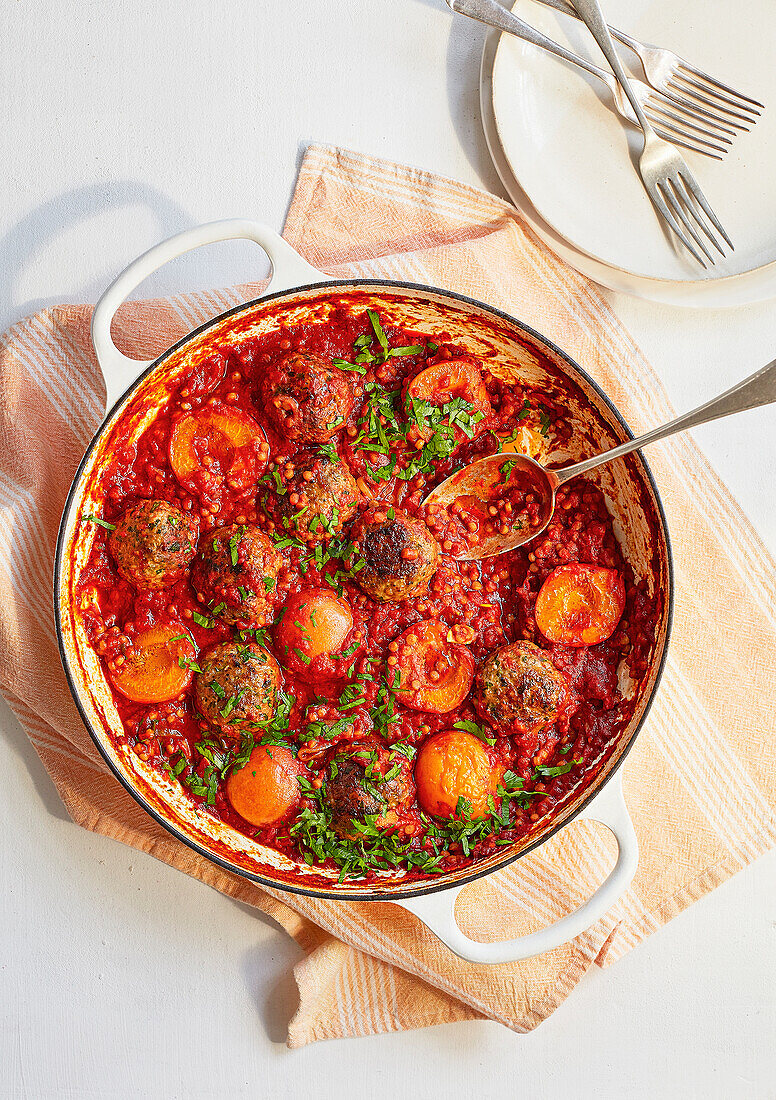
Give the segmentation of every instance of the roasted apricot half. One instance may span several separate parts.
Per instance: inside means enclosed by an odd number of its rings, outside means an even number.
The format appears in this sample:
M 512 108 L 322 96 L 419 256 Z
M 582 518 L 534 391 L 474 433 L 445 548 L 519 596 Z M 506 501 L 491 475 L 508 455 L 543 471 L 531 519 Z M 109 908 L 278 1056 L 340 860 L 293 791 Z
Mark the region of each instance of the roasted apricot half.
M 539 593 L 535 607 L 536 626 L 549 641 L 570 646 L 587 646 L 603 642 L 612 635 L 623 613 L 626 599 L 623 579 L 617 570 L 588 564 L 571 564 L 558 567 L 547 577 Z
M 282 621 L 276 629 L 274 637 L 275 647 L 282 664 L 304 679 L 317 679 L 324 671 L 321 667 L 323 659 L 339 655 L 346 647 L 346 643 L 353 626 L 353 618 L 349 604 L 344 599 L 336 597 L 329 589 L 302 589 L 289 598 L 284 611 Z
M 230 805 L 242 818 L 257 827 L 272 826 L 287 818 L 299 803 L 301 795 L 298 780 L 300 768 L 292 753 L 280 744 L 255 747 L 244 766 L 232 772 L 226 781 L 225 792 Z
M 177 421 L 170 437 L 169 450 L 170 463 L 178 480 L 184 484 L 189 484 L 198 472 L 206 478 L 210 472 L 211 478 L 221 477 L 238 483 L 248 475 L 253 481 L 264 470 L 268 454 L 268 447 L 262 427 L 247 414 L 238 410 L 219 410 L 207 408 Z
M 396 650 L 391 650 L 399 673 L 399 698 L 401 703 L 415 710 L 433 713 L 446 713 L 458 707 L 470 692 L 474 675 L 474 658 L 465 646 L 449 640 L 447 627 L 435 620 L 425 620 L 405 630 L 395 641 Z
M 444 406 L 456 398 L 462 399 L 470 408 L 466 411 L 481 413 L 481 420 L 491 414 L 492 408 L 480 369 L 471 361 L 462 358 L 441 361 L 425 368 L 412 378 L 405 387 L 405 407 L 411 412 L 413 400 L 421 400 L 436 406 Z M 432 434 L 431 428 L 426 432 L 420 427 L 419 432 L 420 436 Z
M 118 656 L 109 668 L 110 679 L 118 691 L 130 700 L 140 703 L 157 703 L 170 701 L 179 697 L 186 689 L 191 681 L 193 673 L 190 664 L 194 661 L 195 651 L 192 640 L 180 624 L 155 625 L 141 632 L 134 638 L 131 648 Z
M 493 763 L 484 744 L 473 734 L 461 730 L 453 729 L 430 736 L 423 743 L 416 758 L 415 775 L 418 802 L 426 813 L 436 816 L 453 817 L 456 813 L 460 799 L 464 799 L 466 811 L 472 818 L 484 816 L 490 812 L 489 796 L 494 796 L 503 771 L 501 767 Z
M 521 424 L 513 432 L 499 432 L 500 452 L 507 454 L 511 453 L 524 454 L 534 458 L 541 454 L 547 448 L 547 442 L 541 432 L 525 424 Z

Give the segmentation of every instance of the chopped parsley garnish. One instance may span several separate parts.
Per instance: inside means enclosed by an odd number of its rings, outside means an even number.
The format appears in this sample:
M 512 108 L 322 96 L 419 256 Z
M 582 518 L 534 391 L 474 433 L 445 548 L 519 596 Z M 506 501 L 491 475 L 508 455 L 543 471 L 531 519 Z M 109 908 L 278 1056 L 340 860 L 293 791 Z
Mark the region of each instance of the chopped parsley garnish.
M 336 357 L 332 362 L 334 366 L 340 369 L 357 373 L 362 375 L 366 373 L 366 366 L 362 363 L 353 363 Z
M 362 375 L 366 373 L 367 365 L 384 363 L 387 359 L 421 354 L 427 350 L 427 345 L 419 344 L 390 348 L 379 314 L 376 310 L 370 309 L 366 311 L 371 330 L 363 333 L 354 340 L 352 361 L 338 358 L 333 360 L 333 365 L 341 369 L 358 373 Z
M 287 492 L 287 488 L 284 483 L 278 468 L 274 466 L 261 477 L 260 482 L 270 485 L 274 482 L 274 487 L 277 494 L 282 495 Z
M 352 727 L 352 718 L 347 715 L 333 722 L 317 721 L 310 721 L 307 726 L 307 730 L 308 740 L 333 740 L 341 736 Z
M 402 865 L 428 873 L 443 873 L 446 869 L 446 857 L 457 845 L 468 858 L 482 841 L 511 828 L 514 823 L 511 807 L 514 803 L 524 808 L 529 805 L 532 792 L 522 792 L 522 779 L 509 771 L 496 792 L 502 803 L 498 809 L 492 795 L 489 801 L 489 813 L 483 817 L 471 818 L 471 805 L 464 799 L 459 799 L 455 818 L 431 818 L 422 813 L 424 847 L 420 848 L 391 829 L 378 824 L 379 815 L 371 814 L 352 821 L 352 837 L 344 838 L 331 828 L 331 812 L 325 797 L 326 779 L 319 789 L 300 779 L 300 787 L 304 796 L 313 806 L 303 807 L 289 831 L 299 846 L 307 863 L 330 861 L 340 868 L 340 880 L 362 877 L 371 870 L 386 870 Z M 379 786 L 400 773 L 402 767 L 396 762 L 383 776 L 374 766 L 371 759 L 365 771 L 366 786 L 379 797 Z M 497 835 L 493 842 L 498 846 L 505 846 L 513 842 L 512 835 Z M 397 745 L 390 750 L 410 757 L 411 746 Z M 330 766 L 329 775 L 333 779 L 336 773 Z
M 333 463 L 337 463 L 339 460 L 339 456 L 335 446 L 332 442 L 321 444 L 319 444 L 318 449 L 319 456 L 328 460 Z
M 189 669 L 197 673 L 201 673 L 204 671 L 197 662 L 193 659 L 188 658 L 182 655 L 178 659 L 178 664 L 181 669 Z
M 477 723 L 473 721 L 464 720 L 460 720 L 454 723 L 454 728 L 465 731 L 475 736 L 489 745 L 495 744 L 496 738 L 490 734 Z
M 223 709 L 220 710 L 221 717 L 225 719 L 229 717 L 234 709 L 239 703 L 245 693 L 246 689 L 244 687 L 239 689 L 236 693 L 230 696 Z
M 381 733 L 388 734 L 392 725 L 399 720 L 400 716 L 396 711 L 397 695 L 403 690 L 400 685 L 400 674 L 398 669 L 394 669 L 390 682 L 387 680 L 385 672 L 378 688 L 374 703 L 369 712 L 376 730 Z
M 459 396 L 440 406 L 419 398 L 409 398 L 406 409 L 401 410 L 401 390 L 387 390 L 374 381 L 365 386 L 367 396 L 363 413 L 358 422 L 359 430 L 352 446 L 368 455 L 381 454 L 385 459 L 379 466 L 364 459 L 365 469 L 372 481 L 388 481 L 395 477 L 407 481 L 449 457 L 461 442 L 459 432 L 469 439 L 475 438 L 477 425 L 485 415 Z M 412 426 L 424 443 L 420 450 L 408 443 L 407 434 Z
M 574 759 L 564 764 L 552 767 L 541 765 L 535 767 L 534 772 L 534 778 L 551 778 L 567 774 L 576 765 L 580 764 L 582 760 Z
M 517 464 L 517 459 L 507 459 L 502 465 L 500 471 L 499 483 L 504 485 L 508 484 L 511 473 L 514 468 Z
M 417 355 L 423 352 L 424 348 L 422 345 L 412 345 L 390 349 L 388 353 L 389 357 L 396 357 Z
M 92 514 L 83 514 L 82 520 L 94 523 L 110 531 L 116 530 L 116 525 L 104 520 L 103 519 Z
M 375 335 L 381 348 L 384 357 L 388 357 L 389 349 L 388 342 L 381 323 L 379 315 L 375 310 L 367 310 L 367 315 L 372 326 Z

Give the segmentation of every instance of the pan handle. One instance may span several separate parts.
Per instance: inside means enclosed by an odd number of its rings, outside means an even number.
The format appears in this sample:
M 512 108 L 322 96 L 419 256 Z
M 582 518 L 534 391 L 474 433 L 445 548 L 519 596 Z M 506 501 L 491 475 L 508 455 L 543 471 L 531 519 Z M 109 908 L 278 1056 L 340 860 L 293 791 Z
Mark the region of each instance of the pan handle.
M 588 818 L 606 824 L 618 842 L 618 855 L 616 863 L 606 880 L 581 907 L 548 927 L 516 939 L 485 943 L 472 940 L 462 932 L 455 919 L 455 903 L 461 887 L 395 902 L 415 915 L 457 955 L 470 962 L 494 964 L 521 960 L 549 951 L 572 939 L 586 930 L 607 912 L 625 891 L 635 875 L 639 853 L 637 838 L 623 796 L 619 772 L 598 796 L 575 819 Z
M 111 336 L 111 324 L 116 311 L 138 285 L 156 270 L 175 258 L 200 246 L 232 239 L 249 239 L 260 245 L 269 258 L 272 268 L 272 276 L 265 295 L 302 285 L 324 281 L 329 278 L 310 265 L 275 231 L 260 223 L 243 219 L 231 219 L 207 223 L 187 230 L 157 244 L 133 261 L 107 288 L 94 309 L 91 327 L 92 341 L 106 385 L 106 409 L 110 410 L 121 395 L 154 360 L 142 361 L 125 356 L 116 348 Z

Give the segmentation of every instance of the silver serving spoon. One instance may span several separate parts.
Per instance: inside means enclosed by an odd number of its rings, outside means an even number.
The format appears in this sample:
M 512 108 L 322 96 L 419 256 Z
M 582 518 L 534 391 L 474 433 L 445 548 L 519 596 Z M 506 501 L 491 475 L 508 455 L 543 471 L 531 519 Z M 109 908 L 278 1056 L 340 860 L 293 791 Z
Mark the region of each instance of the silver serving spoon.
M 482 488 L 500 484 L 503 465 L 510 462 L 508 477 L 510 481 L 515 473 L 530 477 L 530 491 L 539 502 L 539 511 L 536 524 L 528 529 L 520 526 L 505 535 L 496 533 L 485 537 L 463 551 L 451 556 L 460 560 L 475 560 L 500 554 L 524 544 L 545 530 L 555 510 L 555 500 L 558 487 L 573 478 L 601 465 L 640 449 L 645 445 L 710 421 L 776 401 L 776 359 L 770 364 L 715 398 L 666 424 L 605 452 L 558 470 L 547 469 L 528 456 L 515 453 L 500 453 L 482 458 L 455 472 L 432 491 L 424 501 L 424 506 L 436 504 L 443 508 L 463 496 L 482 498 Z

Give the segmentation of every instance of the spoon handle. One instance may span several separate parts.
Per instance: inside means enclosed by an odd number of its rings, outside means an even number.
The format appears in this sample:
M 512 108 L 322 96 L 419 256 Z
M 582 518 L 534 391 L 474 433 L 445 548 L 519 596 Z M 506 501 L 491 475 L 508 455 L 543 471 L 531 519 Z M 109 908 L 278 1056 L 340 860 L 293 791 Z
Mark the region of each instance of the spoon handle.
M 729 415 L 768 404 L 776 401 L 776 359 L 769 364 L 720 395 L 668 423 L 601 454 L 554 472 L 559 484 L 607 462 L 640 449 L 647 444 L 666 438 L 674 434 Z

